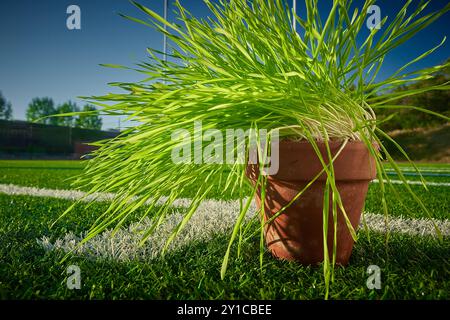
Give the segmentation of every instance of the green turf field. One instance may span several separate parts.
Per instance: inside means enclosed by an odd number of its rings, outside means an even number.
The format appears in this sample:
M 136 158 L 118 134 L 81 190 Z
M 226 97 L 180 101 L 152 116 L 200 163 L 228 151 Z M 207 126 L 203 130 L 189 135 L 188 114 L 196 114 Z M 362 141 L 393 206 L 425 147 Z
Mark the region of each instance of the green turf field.
M 46 235 L 52 242 L 63 238 L 69 233 L 79 234 L 87 229 L 109 204 L 104 202 L 93 203 L 87 211 L 81 206 L 50 229 L 50 225 L 73 201 L 49 197 L 39 197 L 31 195 L 10 195 L 0 192 L 0 298 L 103 299 L 298 299 L 324 298 L 323 273 L 321 267 L 302 267 L 295 263 L 278 261 L 265 254 L 261 270 L 259 263 L 259 237 L 252 237 L 242 245 L 245 249 L 240 257 L 231 263 L 225 280 L 220 280 L 219 270 L 229 234 L 219 232 L 210 240 L 193 240 L 187 246 L 170 252 L 162 257 L 124 261 L 108 258 L 95 258 L 73 254 L 61 263 L 65 253 L 61 250 L 47 250 L 37 241 Z M 385 234 L 361 230 L 349 266 L 337 268 L 335 281 L 331 288 L 330 297 L 334 299 L 449 299 L 450 285 L 450 242 L 447 236 L 441 243 L 433 236 L 390 233 L 387 246 Z M 83 169 L 84 162 L 54 161 L 0 161 L 0 184 L 52 189 L 71 189 L 70 181 Z M 426 176 L 427 181 L 442 184 L 430 186 L 428 193 L 419 185 L 411 185 L 428 208 L 435 219 L 442 220 L 449 219 L 450 207 L 450 187 L 445 185 L 450 179 L 445 174 L 450 173 L 450 165 L 420 164 L 424 172 L 439 174 L 445 176 Z M 412 201 L 402 185 L 395 186 L 407 208 L 402 206 L 392 194 L 388 195 L 390 214 L 398 218 L 425 218 L 421 209 Z M 382 289 L 370 291 L 366 286 L 366 268 L 372 264 L 378 265 L 382 272 Z M 82 273 L 82 288 L 78 290 L 69 290 L 66 285 L 66 267 L 71 264 L 78 265 Z M 379 184 L 371 184 L 366 203 L 366 212 L 382 213 L 379 192 Z M 234 199 L 234 195 L 217 190 L 212 197 L 218 199 Z M 124 228 L 137 221 L 142 211 L 137 211 L 126 223 Z M 418 177 L 407 177 L 415 181 Z

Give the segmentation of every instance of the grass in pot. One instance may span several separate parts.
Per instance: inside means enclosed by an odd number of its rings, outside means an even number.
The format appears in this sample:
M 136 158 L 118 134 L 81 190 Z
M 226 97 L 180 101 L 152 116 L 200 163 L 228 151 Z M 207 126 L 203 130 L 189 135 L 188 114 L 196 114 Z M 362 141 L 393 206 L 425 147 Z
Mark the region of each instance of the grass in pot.
M 240 206 L 222 264 L 221 274 L 224 278 L 236 239 L 238 256 L 241 242 L 250 236 L 244 230 L 257 220 L 261 263 L 266 246 L 275 256 L 308 264 L 322 263 L 327 298 L 335 264 L 348 264 L 369 182 L 376 177 L 379 181 L 384 212 L 388 214 L 384 193 L 395 192 L 382 163 L 388 160 L 402 181 L 406 179 L 384 146 L 384 140 L 394 144 L 409 162 L 408 155 L 379 126 L 374 112 L 381 108 L 411 108 L 449 119 L 419 106 L 400 106 L 395 104 L 396 99 L 432 90 L 449 89 L 448 83 L 427 88 L 393 91 L 400 86 L 429 77 L 447 65 L 406 72 L 412 65 L 437 49 L 443 42 L 404 65 L 384 80 L 375 81 L 388 54 L 448 11 L 449 5 L 436 12 L 423 14 L 427 2 L 413 9 L 409 0 L 389 23 L 383 18 L 379 29 L 367 30 L 368 8 L 376 2 L 368 0 L 360 8 L 352 9 L 352 1 L 333 1 L 327 16 L 320 16 L 317 1 L 306 0 L 305 19 L 293 14 L 282 0 L 237 0 L 215 3 L 205 0 L 213 18 L 202 20 L 195 18 L 177 1 L 177 22 L 167 21 L 155 12 L 137 3 L 132 3 L 147 16 L 143 20 L 127 16 L 123 17 L 156 29 L 167 36 L 171 45 L 167 60 L 159 50 L 147 49 L 151 59 L 134 67 L 111 65 L 106 66 L 136 70 L 143 75 L 144 81 L 133 83 L 114 83 L 125 92 L 87 98 L 90 102 L 99 105 L 103 115 L 121 115 L 136 123 L 113 139 L 100 142 L 84 173 L 77 181 L 77 185 L 89 188 L 89 193 L 106 192 L 116 194 L 110 206 L 90 229 L 84 242 L 107 229 L 118 230 L 130 215 L 142 206 L 154 225 L 143 233 L 143 243 L 167 217 L 175 200 L 189 194 L 191 201 L 183 219 L 168 238 L 166 248 L 183 228 L 203 201 L 219 190 L 232 190 L 239 200 Z M 192 156 L 207 142 L 206 149 L 216 151 L 224 147 L 218 133 L 225 137 L 228 130 L 248 130 L 253 137 L 232 145 L 231 152 L 234 156 L 244 147 L 244 158 L 229 164 L 212 152 L 200 159 L 186 158 L 176 164 L 172 158 L 181 149 Z M 273 145 L 279 152 L 279 169 L 273 174 L 265 172 L 266 161 L 273 154 Z M 259 205 L 255 217 L 247 220 L 253 197 Z M 428 212 L 406 183 L 412 198 Z M 206 134 L 198 134 L 199 122 Z M 257 162 L 249 163 L 253 151 Z M 294 31 L 293 20 L 302 28 Z M 267 133 L 263 144 L 262 129 Z

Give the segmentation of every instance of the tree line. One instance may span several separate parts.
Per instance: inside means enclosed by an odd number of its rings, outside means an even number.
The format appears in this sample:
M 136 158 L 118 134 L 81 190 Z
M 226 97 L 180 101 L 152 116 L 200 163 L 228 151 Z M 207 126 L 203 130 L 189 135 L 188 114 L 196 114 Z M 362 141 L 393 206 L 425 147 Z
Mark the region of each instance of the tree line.
M 417 110 L 409 109 L 394 110 L 390 109 L 380 109 L 376 111 L 378 120 L 382 120 L 391 117 L 389 121 L 381 123 L 381 128 L 386 131 L 390 131 L 400 129 L 411 129 L 421 127 L 427 128 L 436 127 L 447 123 L 447 120 Z M 390 103 L 390 104 L 420 107 L 443 115 L 450 118 L 450 90 L 446 89 L 444 90 L 436 90 L 418 94 L 399 99 Z M 395 92 L 401 92 L 405 90 L 414 89 L 419 90 L 426 87 L 449 84 L 450 78 L 450 59 L 446 59 L 447 66 L 435 74 L 430 78 L 425 80 L 417 81 L 405 86 L 399 87 Z
M 35 98 L 30 102 L 26 111 L 26 120 L 32 122 L 51 125 L 55 125 L 73 127 L 88 129 L 100 130 L 102 126 L 102 120 L 96 111 L 96 109 L 93 105 L 85 104 L 82 108 L 78 107 L 76 103 L 68 101 L 56 106 L 52 98 L 47 97 Z M 12 120 L 12 104 L 0 93 L 0 119 L 8 120 Z M 50 117 L 48 116 L 70 113 L 74 113 L 77 112 L 82 112 L 78 114 L 67 116 L 58 116 Z
M 12 106 L 10 102 L 8 102 L 2 94 L 0 91 L 0 119 L 9 120 L 13 119 L 12 118 Z

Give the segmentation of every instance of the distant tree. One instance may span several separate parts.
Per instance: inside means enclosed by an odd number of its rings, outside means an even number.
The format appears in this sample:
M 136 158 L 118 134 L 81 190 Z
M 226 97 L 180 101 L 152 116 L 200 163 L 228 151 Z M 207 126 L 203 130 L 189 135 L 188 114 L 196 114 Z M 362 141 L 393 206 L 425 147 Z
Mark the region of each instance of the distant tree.
M 12 118 L 12 106 L 10 102 L 6 101 L 5 97 L 3 96 L 1 92 L 0 93 L 0 119 L 9 120 L 13 119 Z
M 96 108 L 91 105 L 87 104 L 83 107 L 82 112 L 90 112 L 88 113 L 79 115 L 75 122 L 76 123 L 76 127 L 88 129 L 100 130 L 102 126 L 102 120 L 96 111 Z
M 79 109 L 76 104 L 70 101 L 69 101 L 62 104 L 57 107 L 56 112 L 57 114 L 61 114 L 77 112 L 79 111 Z M 76 117 L 74 116 L 59 116 L 55 118 L 57 122 L 58 125 L 63 126 L 74 127 L 76 124 Z
M 432 128 L 446 123 L 445 119 L 439 118 L 429 114 L 414 110 L 408 109 L 397 110 L 383 109 L 377 111 L 377 117 L 381 120 L 394 113 L 397 113 L 391 120 L 382 124 L 381 127 L 383 130 L 390 131 L 398 129 L 410 129 L 419 127 Z M 419 107 L 450 117 L 450 90 L 436 90 L 418 94 L 399 99 L 390 103 L 394 104 Z M 412 89 L 419 89 L 431 86 L 441 85 L 450 81 L 450 59 L 446 61 L 447 67 L 434 74 L 432 78 L 415 82 L 398 88 L 395 92 L 400 92 Z
M 26 117 L 27 121 L 40 123 L 45 124 L 49 124 L 56 125 L 58 121 L 55 117 L 53 117 L 42 119 L 41 118 L 56 114 L 53 99 L 46 97 L 43 98 L 34 98 L 28 106 L 26 113 Z

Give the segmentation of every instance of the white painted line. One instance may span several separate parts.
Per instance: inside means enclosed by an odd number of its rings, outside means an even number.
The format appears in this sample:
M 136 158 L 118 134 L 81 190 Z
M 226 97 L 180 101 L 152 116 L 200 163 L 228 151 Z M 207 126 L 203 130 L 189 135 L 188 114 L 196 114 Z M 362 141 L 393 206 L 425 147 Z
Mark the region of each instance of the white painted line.
M 446 182 L 426 182 L 426 185 L 429 186 L 434 186 L 449 187 L 450 185 L 450 183 Z M 422 181 L 406 180 L 407 184 L 412 185 L 422 185 Z M 397 184 L 403 184 L 403 181 L 399 180 L 389 180 L 390 183 Z M 376 179 L 371 182 L 373 183 L 379 183 L 379 181 L 380 180 Z M 389 182 L 386 180 L 382 180 L 386 183 Z
M 402 174 L 405 176 L 419 176 L 421 175 L 425 177 L 450 177 L 450 172 L 445 173 L 443 172 L 434 172 L 428 171 L 430 172 L 424 171 L 423 170 L 420 174 L 416 172 L 412 171 L 402 171 Z M 386 171 L 386 174 L 391 175 L 397 175 L 399 174 L 395 171 Z
M 148 218 L 127 228 L 123 228 L 113 235 L 111 231 L 105 231 L 81 246 L 77 246 L 84 235 L 67 234 L 62 238 L 53 243 L 45 236 L 38 240 L 46 249 L 61 249 L 67 251 L 75 250 L 78 254 L 100 257 L 108 257 L 121 260 L 126 260 L 138 258 L 151 258 L 159 255 L 171 230 L 175 228 L 183 217 L 182 208 L 188 207 L 191 201 L 190 199 L 177 199 L 172 206 L 181 208 L 180 210 L 168 216 L 167 220 L 157 228 L 155 232 L 149 239 L 144 246 L 139 246 L 143 230 L 151 226 L 151 222 Z M 171 245 L 171 249 L 180 248 L 194 240 L 210 239 L 214 234 L 228 232 L 236 220 L 239 209 L 239 201 L 228 201 L 204 200 L 201 204 L 192 218 Z M 450 220 L 413 219 L 397 217 L 389 217 L 389 231 L 414 235 L 435 235 L 434 222 L 445 236 L 450 236 Z M 86 193 L 80 191 L 66 190 L 56 190 L 0 184 L 0 193 L 11 195 L 25 195 L 75 200 L 85 197 Z M 377 232 L 386 232 L 385 217 L 379 214 L 365 213 L 365 220 L 368 228 Z M 111 194 L 97 194 L 85 198 L 85 201 L 110 201 L 115 196 Z M 253 202 L 247 218 L 251 218 L 255 214 L 256 208 Z
M 444 237 L 450 236 L 450 220 L 446 219 L 442 220 L 438 219 L 418 218 L 409 218 L 388 216 L 388 224 L 386 227 L 386 219 L 385 215 L 365 212 L 364 217 L 367 227 L 372 231 L 384 233 L 387 231 L 395 233 L 399 233 L 419 236 L 423 236 L 427 235 L 436 236 L 435 224 L 438 227 Z M 362 227 L 362 220 L 360 225 Z
M 66 190 L 50 189 L 30 187 L 8 184 L 0 184 L 0 192 L 9 195 L 24 195 L 40 197 L 49 197 L 70 200 L 74 201 L 83 199 L 82 200 L 86 202 L 97 201 L 110 201 L 114 199 L 114 193 L 97 193 L 89 195 L 82 191 L 76 190 Z M 188 207 L 190 203 L 190 199 L 181 199 L 176 199 L 173 205 L 175 207 Z M 446 182 L 427 182 L 427 186 L 439 186 L 446 187 L 450 186 L 450 183 Z M 423 185 L 420 181 L 407 180 L 407 183 L 411 185 Z M 390 180 L 391 183 L 396 184 L 403 184 L 402 180 Z M 160 203 L 165 202 L 168 198 L 161 198 Z M 371 182 L 374 183 L 378 183 L 380 182 L 376 179 Z M 387 183 L 387 180 L 383 181 Z
M 161 253 L 168 237 L 183 217 L 183 213 L 174 213 L 162 224 L 156 230 L 143 246 L 139 246 L 143 231 L 147 229 L 152 225 L 151 220 L 147 218 L 140 222 L 131 224 L 128 228 L 123 228 L 114 234 L 109 230 L 100 234 L 80 246 L 79 243 L 86 234 L 76 235 L 71 232 L 52 243 L 47 235 L 37 240 L 46 250 L 53 250 L 57 249 L 85 256 L 97 258 L 109 258 L 121 261 L 127 261 L 136 259 L 147 260 L 158 257 Z M 215 235 L 229 233 L 236 220 L 239 210 L 239 206 L 236 201 L 225 202 L 215 201 L 208 201 L 201 205 L 186 226 L 169 246 L 169 251 L 187 246 L 193 241 L 211 240 Z M 422 219 L 410 219 L 398 217 L 389 217 L 389 232 L 423 236 L 436 236 L 432 220 Z M 385 217 L 379 214 L 365 213 L 366 226 L 371 230 L 382 233 L 386 233 Z M 450 220 L 445 220 L 433 220 L 446 238 L 450 235 Z M 251 218 L 256 210 L 253 203 L 247 218 Z
M 418 167 L 419 171 L 422 172 L 439 172 L 450 173 L 450 168 L 441 168 L 423 167 Z M 400 170 L 403 172 L 416 172 L 415 168 L 411 167 L 400 167 Z M 385 168 L 386 171 L 395 172 L 395 169 L 391 168 Z
M 9 195 L 23 195 L 39 197 L 47 197 L 70 200 L 72 201 L 81 200 L 85 202 L 90 202 L 94 201 L 99 202 L 108 202 L 113 200 L 116 194 L 110 193 L 96 193 L 89 195 L 85 192 L 77 190 L 66 190 L 50 189 L 40 188 L 21 186 L 10 184 L 0 184 L 0 192 Z M 191 199 L 178 199 L 174 202 L 173 206 L 178 207 L 188 207 Z M 168 197 L 165 197 L 160 200 L 161 204 L 166 201 Z
M 66 190 L 50 189 L 30 187 L 16 185 L 10 184 L 0 184 L 0 193 L 11 195 L 26 195 L 40 197 L 49 197 L 70 200 L 74 201 L 82 198 L 86 196 L 86 193 L 81 191 L 75 190 Z M 86 197 L 86 202 L 93 201 L 110 201 L 114 198 L 114 194 L 97 194 Z
M 93 238 L 81 246 L 79 244 L 86 234 L 76 235 L 71 232 L 67 233 L 64 237 L 57 240 L 53 243 L 50 241 L 49 237 L 45 236 L 37 240 L 44 248 L 48 250 L 61 249 L 67 252 L 72 251 L 76 254 L 93 257 L 97 257 L 110 258 L 122 261 L 137 259 L 150 259 L 155 258 L 161 254 L 168 237 L 184 216 L 181 212 L 177 212 L 168 216 L 165 222 L 159 226 L 144 245 L 139 245 L 142 237 L 142 233 L 152 225 L 152 221 L 148 218 L 144 218 L 141 222 L 137 222 L 132 224 L 128 227 L 120 229 L 114 234 L 109 230 L 102 233 Z M 183 247 L 195 240 L 206 240 L 211 239 L 214 235 L 228 232 L 236 220 L 239 209 L 239 205 L 237 201 L 228 201 L 230 202 L 209 200 L 202 203 L 185 227 L 171 244 L 168 251 Z M 251 207 L 252 212 L 256 211 L 254 206 Z M 251 214 L 247 215 L 250 219 Z
M 77 190 L 63 190 L 39 188 L 14 185 L 12 184 L 0 184 L 0 193 L 11 195 L 23 195 L 39 197 L 47 197 L 70 200 L 72 201 L 81 200 L 85 202 L 90 202 L 94 201 L 99 202 L 108 202 L 113 200 L 115 195 L 112 193 L 97 193 L 89 195 L 85 192 Z M 173 207 L 188 208 L 191 202 L 191 199 L 183 198 L 175 200 L 172 205 Z M 428 182 L 427 186 L 442 186 L 446 187 L 450 186 L 450 183 L 438 182 Z M 205 200 L 202 202 L 206 204 L 219 203 L 225 204 L 230 202 L 228 201 L 210 200 Z M 407 180 L 407 183 L 413 185 L 422 185 L 421 181 L 413 181 Z M 403 184 L 402 180 L 390 180 L 391 183 L 396 184 Z M 168 199 L 164 197 L 160 199 L 159 203 L 162 204 Z M 373 180 L 372 183 L 379 183 L 379 180 Z

